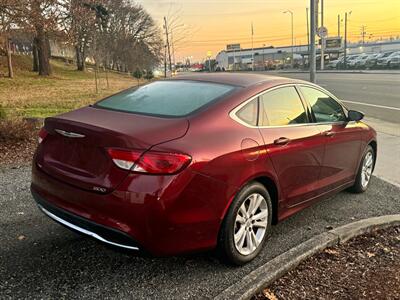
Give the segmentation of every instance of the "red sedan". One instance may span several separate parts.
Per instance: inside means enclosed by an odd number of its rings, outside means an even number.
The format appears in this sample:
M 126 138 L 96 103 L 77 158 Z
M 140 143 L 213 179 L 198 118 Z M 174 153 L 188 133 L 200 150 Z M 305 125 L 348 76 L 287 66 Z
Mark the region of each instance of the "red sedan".
M 307 82 L 255 74 L 209 74 L 181 76 L 170 80 L 158 81 L 113 95 L 90 106 L 47 119 L 39 137 L 39 144 L 34 158 L 31 191 L 42 212 L 67 227 L 112 245 L 134 250 L 146 251 L 156 255 L 173 255 L 185 252 L 216 248 L 230 261 L 236 264 L 243 264 L 254 258 L 263 247 L 273 224 L 284 219 L 320 199 L 349 188 L 356 192 L 363 192 L 368 188 L 375 163 L 377 150 L 376 131 L 361 121 L 363 114 L 346 108 L 330 93 L 318 86 Z

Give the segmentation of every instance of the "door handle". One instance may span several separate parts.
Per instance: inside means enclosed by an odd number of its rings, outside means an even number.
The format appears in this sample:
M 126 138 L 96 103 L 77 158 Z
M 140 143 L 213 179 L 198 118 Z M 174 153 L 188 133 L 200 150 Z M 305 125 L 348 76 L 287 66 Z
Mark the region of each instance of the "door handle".
M 335 132 L 331 131 L 328 131 L 324 132 L 324 135 L 328 137 L 331 137 L 335 135 Z
M 274 139 L 274 144 L 277 145 L 285 145 L 289 143 L 290 141 L 290 139 L 289 138 L 281 137 L 279 138 L 275 140 Z

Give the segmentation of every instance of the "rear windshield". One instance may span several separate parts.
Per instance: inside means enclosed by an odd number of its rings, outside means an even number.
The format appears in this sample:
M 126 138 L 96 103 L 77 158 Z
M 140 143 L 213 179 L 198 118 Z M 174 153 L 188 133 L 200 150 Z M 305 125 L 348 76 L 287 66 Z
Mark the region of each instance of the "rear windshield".
M 95 104 L 95 107 L 104 108 L 121 111 L 135 113 L 174 117 L 178 117 L 187 115 L 230 92 L 235 88 L 234 86 L 219 84 L 203 82 L 177 80 L 175 81 L 159 81 L 148 84 L 138 88 L 127 90 L 107 98 Z

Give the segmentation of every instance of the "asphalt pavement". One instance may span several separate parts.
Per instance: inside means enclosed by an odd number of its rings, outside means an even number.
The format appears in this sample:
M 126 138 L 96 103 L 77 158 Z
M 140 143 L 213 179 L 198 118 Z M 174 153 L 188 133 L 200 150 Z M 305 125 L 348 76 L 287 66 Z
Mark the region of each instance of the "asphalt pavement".
M 275 226 L 270 240 L 258 257 L 252 262 L 243 267 L 232 267 L 222 264 L 212 252 L 202 253 L 187 256 L 163 258 L 139 257 L 128 253 L 109 248 L 89 238 L 78 235 L 55 223 L 39 212 L 29 192 L 30 166 L 11 168 L 0 169 L 0 245 L 0 298 L 56 299 L 60 298 L 79 299 L 118 299 L 122 298 L 143 299 L 187 299 L 212 298 L 262 264 L 317 234 L 350 222 L 369 217 L 400 213 L 400 189 L 375 177 L 368 191 L 363 194 L 353 194 L 343 192 L 334 197 L 320 202 Z

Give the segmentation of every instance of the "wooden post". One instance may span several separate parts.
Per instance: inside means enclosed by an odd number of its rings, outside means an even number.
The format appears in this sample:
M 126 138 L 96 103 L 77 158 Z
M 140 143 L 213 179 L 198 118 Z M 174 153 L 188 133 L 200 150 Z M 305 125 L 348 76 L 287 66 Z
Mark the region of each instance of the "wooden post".
M 8 72 L 8 76 L 9 78 L 13 78 L 14 76 L 12 63 L 11 48 L 11 44 L 10 39 L 7 35 L 6 38 L 6 48 L 7 56 Z

